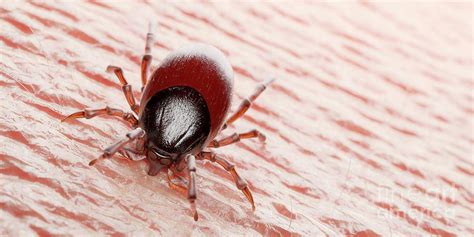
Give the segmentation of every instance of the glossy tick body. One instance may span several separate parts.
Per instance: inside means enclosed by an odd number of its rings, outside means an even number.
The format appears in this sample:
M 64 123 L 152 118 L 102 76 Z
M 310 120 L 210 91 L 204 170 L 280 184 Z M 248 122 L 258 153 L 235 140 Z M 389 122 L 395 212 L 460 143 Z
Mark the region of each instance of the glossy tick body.
M 170 187 L 187 193 L 195 221 L 198 217 L 195 202 L 197 195 L 195 175 L 196 171 L 196 160 L 206 160 L 214 162 L 222 167 L 232 175 L 238 189 L 242 191 L 255 210 L 253 197 L 246 183 L 239 175 L 233 165 L 209 149 L 225 146 L 247 138 L 258 138 L 264 142 L 265 136 L 256 129 L 245 133 L 235 133 L 221 139 L 215 139 L 219 132 L 226 128 L 240 117 L 248 110 L 252 103 L 265 89 L 272 80 L 266 82 L 259 85 L 253 94 L 242 102 L 235 112 L 228 116 L 230 108 L 233 89 L 233 75 L 232 68 L 223 54 L 219 50 L 212 46 L 201 44 L 194 44 L 175 51 L 165 58 L 159 67 L 150 76 L 150 67 L 152 59 L 151 50 L 153 42 L 152 26 L 150 25 L 146 41 L 145 54 L 142 59 L 141 69 L 142 93 L 139 105 L 135 100 L 131 87 L 127 82 L 120 67 L 108 66 L 106 71 L 115 73 L 120 82 L 126 99 L 131 108 L 131 112 L 125 112 L 121 110 L 109 107 L 98 109 L 86 109 L 67 116 L 63 121 L 70 119 L 83 118 L 89 119 L 99 115 L 106 115 L 119 117 L 126 121 L 133 129 L 126 136 L 104 150 L 103 154 L 97 159 L 91 161 L 88 165 L 93 165 L 99 160 L 109 158 L 117 152 L 132 160 L 147 159 L 149 166 L 148 174 L 153 176 L 162 171 L 166 173 Z M 187 170 L 188 182 L 187 187 L 174 183 L 170 176 Z

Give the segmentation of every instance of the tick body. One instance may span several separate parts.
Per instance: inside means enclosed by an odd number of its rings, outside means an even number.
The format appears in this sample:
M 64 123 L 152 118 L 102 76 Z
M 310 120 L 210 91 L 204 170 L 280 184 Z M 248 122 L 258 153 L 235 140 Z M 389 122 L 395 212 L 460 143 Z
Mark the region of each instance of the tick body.
M 246 138 L 258 138 L 264 142 L 265 136 L 256 130 L 243 133 L 235 133 L 230 136 L 220 139 L 216 139 L 220 131 L 226 128 L 244 114 L 249 108 L 251 104 L 264 90 L 272 80 L 258 86 L 254 93 L 242 102 L 235 112 L 229 115 L 233 90 L 233 75 L 232 68 L 223 54 L 215 47 L 203 44 L 193 44 L 175 51 L 165 58 L 159 67 L 150 76 L 150 67 L 152 59 L 151 50 L 153 42 L 153 35 L 150 26 L 141 67 L 142 95 L 138 104 L 134 98 L 131 87 L 125 78 L 121 68 L 114 66 L 108 66 L 107 71 L 114 73 L 120 81 L 126 99 L 131 108 L 131 112 L 125 112 L 121 110 L 108 107 L 99 109 L 86 109 L 67 116 L 64 120 L 79 118 L 89 119 L 99 115 L 106 115 L 120 117 L 128 123 L 133 129 L 126 136 L 104 150 L 102 155 L 88 164 L 93 165 L 99 160 L 112 157 L 117 152 L 132 160 L 146 159 L 149 165 L 148 174 L 154 176 L 161 172 L 166 172 L 170 187 L 186 192 L 193 212 L 194 220 L 199 219 L 195 203 L 197 196 L 195 175 L 196 171 L 196 160 L 206 160 L 215 163 L 231 173 L 238 189 L 242 191 L 255 210 L 255 206 L 252 195 L 246 183 L 239 175 L 234 166 L 213 152 L 212 149 L 234 143 Z M 173 183 L 169 175 L 183 172 L 187 170 L 188 178 L 188 183 L 187 187 Z

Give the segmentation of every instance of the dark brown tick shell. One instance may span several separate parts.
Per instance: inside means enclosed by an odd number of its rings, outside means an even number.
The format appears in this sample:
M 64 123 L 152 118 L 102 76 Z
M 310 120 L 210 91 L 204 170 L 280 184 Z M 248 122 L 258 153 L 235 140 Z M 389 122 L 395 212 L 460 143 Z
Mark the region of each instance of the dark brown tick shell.
M 178 50 L 166 57 L 160 67 L 155 70 L 143 92 L 141 100 L 139 119 L 140 126 L 145 129 L 158 131 L 157 127 L 162 125 L 167 126 L 172 126 L 171 130 L 175 129 L 180 130 L 177 137 L 184 136 L 188 142 L 183 148 L 178 145 L 184 141 L 178 141 L 172 142 L 171 138 L 167 144 L 159 144 L 160 148 L 164 149 L 168 152 L 185 152 L 187 146 L 191 145 L 193 150 L 200 151 L 217 135 L 224 123 L 231 104 L 233 85 L 233 72 L 229 63 L 221 51 L 212 46 L 201 44 L 194 44 Z M 195 121 L 186 121 L 181 125 L 178 119 L 180 111 L 186 114 L 189 119 L 194 117 Z M 162 133 L 154 135 L 152 131 L 147 131 L 148 137 L 163 142 Z M 200 140 L 199 144 L 193 144 L 195 140 Z M 186 129 L 194 131 L 188 134 Z

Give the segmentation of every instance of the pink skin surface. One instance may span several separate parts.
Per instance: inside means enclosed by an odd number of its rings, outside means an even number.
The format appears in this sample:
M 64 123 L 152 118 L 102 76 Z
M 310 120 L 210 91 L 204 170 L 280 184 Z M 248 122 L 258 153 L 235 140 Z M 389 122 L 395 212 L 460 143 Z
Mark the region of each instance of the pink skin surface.
M 51 234 L 92 235 L 237 236 L 335 236 L 344 235 L 367 236 L 474 236 L 473 219 L 473 110 L 472 4 L 382 4 L 360 3 L 322 4 L 270 3 L 254 4 L 232 3 L 205 4 L 177 3 L 101 3 L 93 1 L 79 4 L 65 3 L 30 3 L 18 1 L 2 1 L 0 12 L 0 236 L 47 235 Z M 260 96 L 244 117 L 225 130 L 223 136 L 256 128 L 267 135 L 266 145 L 254 139 L 214 150 L 237 165 L 242 177 L 248 180 L 255 198 L 256 210 L 253 214 L 250 206 L 227 172 L 208 162 L 197 162 L 197 172 L 199 221 L 194 223 L 186 196 L 169 188 L 164 175 L 149 178 L 145 161 L 134 162 L 116 157 L 89 168 L 88 162 L 98 157 L 103 149 L 130 130 L 118 119 L 98 118 L 61 123 L 63 116 L 87 107 L 101 108 L 107 105 L 129 110 L 116 78 L 104 70 L 110 64 L 123 67 L 126 77 L 139 97 L 141 60 L 149 20 L 158 22 L 153 50 L 154 68 L 171 51 L 191 42 L 201 41 L 216 46 L 227 55 L 235 74 L 233 109 L 263 80 L 275 75 L 279 79 Z

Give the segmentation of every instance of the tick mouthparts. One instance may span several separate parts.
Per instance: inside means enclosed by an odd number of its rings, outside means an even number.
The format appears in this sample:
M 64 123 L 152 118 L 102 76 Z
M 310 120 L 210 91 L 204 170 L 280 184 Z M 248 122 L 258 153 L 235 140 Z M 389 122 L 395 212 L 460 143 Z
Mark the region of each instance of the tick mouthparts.
M 156 176 L 165 166 L 166 165 L 163 165 L 157 162 L 150 162 L 149 166 L 148 175 L 152 176 Z

